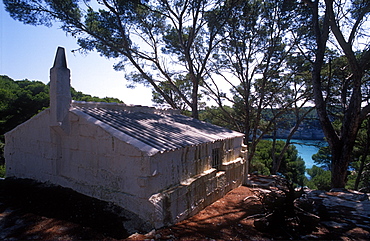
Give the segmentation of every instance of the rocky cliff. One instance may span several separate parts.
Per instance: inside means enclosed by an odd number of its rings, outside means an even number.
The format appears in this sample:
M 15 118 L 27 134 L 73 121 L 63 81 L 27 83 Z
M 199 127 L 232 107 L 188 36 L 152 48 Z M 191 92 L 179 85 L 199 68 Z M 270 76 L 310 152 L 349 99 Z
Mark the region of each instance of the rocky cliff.
M 292 138 L 292 139 L 311 140 L 323 140 L 325 136 L 322 130 L 323 129 L 313 128 L 301 127 L 295 132 Z M 276 137 L 279 139 L 287 139 L 290 133 L 290 130 L 283 129 L 279 129 L 276 134 Z M 268 138 L 272 138 L 274 136 L 272 135 L 273 134 L 265 136 Z

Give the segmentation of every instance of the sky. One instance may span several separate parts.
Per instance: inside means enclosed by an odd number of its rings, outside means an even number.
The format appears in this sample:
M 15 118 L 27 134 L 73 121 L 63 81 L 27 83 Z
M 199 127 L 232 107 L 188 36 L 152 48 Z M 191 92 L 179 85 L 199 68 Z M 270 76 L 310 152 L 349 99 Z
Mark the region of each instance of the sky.
M 113 64 L 119 61 L 105 59 L 95 52 L 91 52 L 87 54 L 73 53 L 71 51 L 78 48 L 77 40 L 70 36 L 67 36 L 56 24 L 52 27 L 26 25 L 11 18 L 4 8 L 3 2 L 0 0 L 0 75 L 6 75 L 15 80 L 22 80 L 24 79 L 41 81 L 46 84 L 49 82 L 49 72 L 54 62 L 56 51 L 59 46 L 64 47 L 67 55 L 67 63 L 68 67 L 71 71 L 71 83 L 72 87 L 81 92 L 102 98 L 107 97 L 114 97 L 119 99 L 128 104 L 152 106 L 151 97 L 151 89 L 142 86 L 138 86 L 134 89 L 130 89 L 126 87 L 128 83 L 125 78 L 125 72 L 118 72 L 113 69 Z

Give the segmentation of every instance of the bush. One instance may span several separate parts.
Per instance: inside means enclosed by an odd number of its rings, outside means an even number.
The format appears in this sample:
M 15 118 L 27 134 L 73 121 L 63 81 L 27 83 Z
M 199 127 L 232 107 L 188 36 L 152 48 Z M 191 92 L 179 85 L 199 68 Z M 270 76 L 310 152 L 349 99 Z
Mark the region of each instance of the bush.
M 5 164 L 1 165 L 0 166 L 0 178 L 5 178 L 6 168 L 5 169 Z
M 313 165 L 313 167 L 309 169 L 307 169 L 307 173 L 310 175 L 311 179 L 307 182 L 307 186 L 312 189 L 315 189 L 329 191 L 331 188 L 331 171 L 325 170 L 315 165 Z
M 262 140 L 258 143 L 255 154 L 251 162 L 250 167 L 250 173 L 257 173 L 263 175 L 270 175 L 272 170 L 273 163 L 273 159 L 277 159 L 283 149 L 285 142 L 281 140 L 276 141 L 274 146 L 272 141 L 268 140 Z M 284 155 L 279 168 L 278 173 L 289 180 L 298 185 L 302 186 L 305 180 L 305 163 L 302 158 L 298 155 L 298 151 L 294 145 L 290 145 Z

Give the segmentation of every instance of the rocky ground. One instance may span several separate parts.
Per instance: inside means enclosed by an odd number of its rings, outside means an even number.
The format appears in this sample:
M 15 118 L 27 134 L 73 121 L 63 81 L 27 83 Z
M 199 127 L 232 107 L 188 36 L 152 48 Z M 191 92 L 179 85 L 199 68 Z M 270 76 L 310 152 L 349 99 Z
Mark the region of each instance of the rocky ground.
M 339 190 L 328 192 L 306 190 L 302 197 L 295 201 L 295 212 L 302 215 L 292 216 L 277 220 L 267 218 L 275 216 L 280 217 L 286 215 L 273 215 L 267 204 L 267 197 L 277 197 L 271 194 L 280 193 L 274 180 L 268 177 L 252 177 L 249 187 L 244 186 L 237 188 L 196 215 L 173 226 L 149 232 L 133 228 L 134 220 L 130 220 L 119 207 L 78 194 L 68 189 L 57 187 L 47 187 L 39 184 L 22 181 L 0 180 L 0 240 L 23 240 L 27 239 L 40 240 L 114 240 L 129 239 L 133 240 L 152 239 L 173 239 L 258 240 L 288 239 L 299 240 L 305 239 L 312 240 L 370 240 L 370 201 L 368 195 L 349 191 Z M 284 208 L 277 208 L 272 211 L 278 213 Z

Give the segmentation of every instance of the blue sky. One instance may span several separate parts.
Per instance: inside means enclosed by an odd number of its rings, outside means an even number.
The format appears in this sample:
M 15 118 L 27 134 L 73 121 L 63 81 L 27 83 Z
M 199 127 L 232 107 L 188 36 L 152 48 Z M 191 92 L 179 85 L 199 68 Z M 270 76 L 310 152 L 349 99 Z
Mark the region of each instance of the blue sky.
M 84 55 L 77 53 L 74 54 L 70 51 L 78 48 L 76 41 L 73 37 L 67 35 L 55 25 L 51 29 L 44 26 L 38 26 L 24 25 L 23 23 L 13 20 L 5 10 L 2 0 L 0 3 L 0 75 L 6 75 L 15 80 L 29 79 L 30 80 L 38 80 L 48 84 L 49 80 L 49 71 L 52 66 L 58 45 L 66 49 L 68 66 L 71 71 L 71 85 L 77 90 L 90 95 L 101 97 L 115 97 L 120 99 L 127 104 L 146 105 L 151 105 L 151 89 L 139 86 L 134 89 L 125 88 L 127 83 L 124 77 L 124 73 L 113 70 L 113 66 L 116 61 L 107 59 L 94 52 Z

